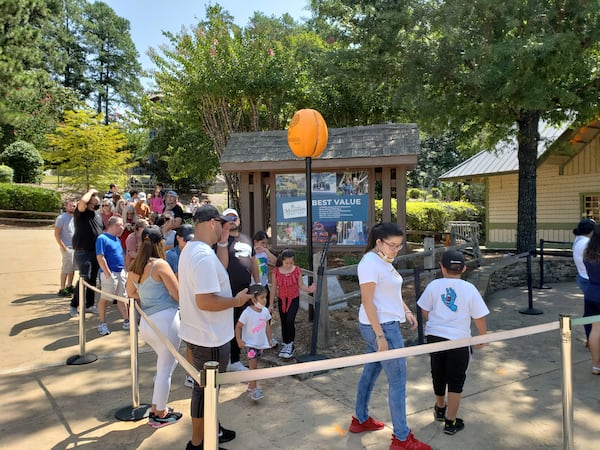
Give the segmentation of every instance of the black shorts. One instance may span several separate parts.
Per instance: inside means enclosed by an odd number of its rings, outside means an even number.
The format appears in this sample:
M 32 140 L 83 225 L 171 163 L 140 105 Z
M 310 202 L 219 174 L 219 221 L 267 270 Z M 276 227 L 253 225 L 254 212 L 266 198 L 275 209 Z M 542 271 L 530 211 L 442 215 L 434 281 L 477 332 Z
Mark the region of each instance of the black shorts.
M 457 393 L 462 393 L 470 360 L 471 350 L 469 346 L 459 348 L 430 353 L 432 381 L 435 395 L 444 397 L 447 386 L 448 392 Z M 427 335 L 427 343 L 431 343 L 447 341 L 448 339 L 436 336 Z
M 199 371 L 203 370 L 205 362 L 214 361 L 219 361 L 219 372 L 221 373 L 226 371 L 230 356 L 230 342 L 216 348 L 199 346 L 191 343 L 186 342 L 193 359 L 193 366 Z M 194 418 L 203 418 L 204 410 L 204 388 L 197 383 L 194 383 L 191 402 L 191 408 L 190 415 Z

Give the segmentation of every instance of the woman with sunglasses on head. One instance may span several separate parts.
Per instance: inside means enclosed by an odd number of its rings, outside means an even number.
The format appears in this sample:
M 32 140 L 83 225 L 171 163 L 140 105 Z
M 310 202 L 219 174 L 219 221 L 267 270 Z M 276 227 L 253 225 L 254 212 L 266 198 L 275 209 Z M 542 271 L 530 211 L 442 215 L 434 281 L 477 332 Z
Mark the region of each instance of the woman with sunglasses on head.
M 180 344 L 179 332 L 180 328 L 178 281 L 170 266 L 165 260 L 164 243 L 162 232 L 158 226 L 153 225 L 144 228 L 141 235 L 142 243 L 133 262 L 130 266 L 126 286 L 127 295 L 134 298 L 151 320 L 177 350 Z M 148 424 L 155 429 L 176 423 L 183 415 L 167 407 L 167 402 L 170 390 L 172 374 L 177 364 L 176 359 L 142 316 L 140 321 L 139 330 L 142 339 L 152 347 L 157 356 L 152 405 Z
M 400 324 L 408 320 L 413 330 L 417 325 L 417 320 L 402 298 L 402 277 L 396 270 L 392 263 L 404 244 L 404 233 L 396 223 L 380 223 L 373 226 L 369 233 L 366 251 L 357 268 L 361 294 L 361 304 L 359 312 L 359 330 L 366 343 L 366 352 L 371 353 L 395 349 L 404 347 Z M 376 381 L 382 369 L 386 372 L 389 388 L 389 405 L 393 426 L 393 432 L 390 450 L 431 450 L 430 446 L 415 439 L 407 423 L 406 414 L 406 358 L 395 359 L 365 364 L 358 384 L 355 411 L 349 430 L 355 433 L 384 429 L 385 424 L 369 416 L 369 401 Z

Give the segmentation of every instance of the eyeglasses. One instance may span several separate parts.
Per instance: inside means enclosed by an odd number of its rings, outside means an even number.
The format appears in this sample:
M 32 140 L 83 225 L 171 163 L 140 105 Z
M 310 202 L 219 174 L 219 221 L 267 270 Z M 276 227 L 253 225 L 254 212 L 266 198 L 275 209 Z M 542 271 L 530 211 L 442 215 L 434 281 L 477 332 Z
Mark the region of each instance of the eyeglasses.
M 382 242 L 387 245 L 390 249 L 397 251 L 398 251 L 403 248 L 404 244 L 404 243 L 397 244 L 393 244 L 382 239 Z
M 108 204 L 103 204 L 102 207 L 109 207 L 112 205 Z

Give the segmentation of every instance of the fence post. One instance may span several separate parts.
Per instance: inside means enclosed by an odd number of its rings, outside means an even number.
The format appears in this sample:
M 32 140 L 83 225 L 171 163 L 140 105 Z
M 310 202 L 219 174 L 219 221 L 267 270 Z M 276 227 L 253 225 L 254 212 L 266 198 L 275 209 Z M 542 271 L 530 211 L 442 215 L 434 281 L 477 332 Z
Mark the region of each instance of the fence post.
M 67 365 L 81 365 L 90 363 L 95 361 L 98 359 L 97 355 L 90 353 L 86 355 L 85 350 L 86 341 L 85 330 L 85 306 L 86 300 L 84 294 L 84 279 L 80 277 L 78 284 L 79 315 L 78 329 L 80 349 L 80 354 L 69 357 L 66 362 Z
M 527 255 L 527 274 L 528 296 L 528 308 L 524 308 L 519 311 L 520 313 L 530 315 L 536 315 L 543 314 L 543 311 L 533 308 L 533 288 L 532 283 L 533 285 L 532 276 L 532 250 Z
M 544 249 L 545 241 L 544 239 L 540 239 L 540 270 L 540 274 L 539 289 L 551 289 L 550 287 L 545 285 L 544 282 Z
M 435 266 L 435 239 L 432 237 L 424 237 L 424 247 L 423 249 L 427 256 L 424 256 L 424 269 L 433 269 Z M 431 255 L 428 254 L 430 251 Z
M 115 414 L 115 418 L 122 421 L 136 421 L 148 417 L 151 407 L 149 404 L 140 404 L 139 387 L 138 345 L 138 331 L 135 306 L 135 299 L 129 297 L 128 308 L 129 306 L 130 340 L 131 383 L 132 395 L 132 406 L 125 407 L 119 410 Z
M 561 345 L 562 369 L 562 397 L 563 419 L 563 450 L 574 450 L 573 422 L 572 387 L 572 361 L 571 324 L 571 320 L 570 316 L 564 315 L 560 315 Z
M 209 361 L 204 364 L 205 383 L 204 390 L 204 449 L 209 450 L 218 450 L 218 416 L 217 411 L 218 397 L 218 389 L 217 376 L 219 363 L 214 361 Z

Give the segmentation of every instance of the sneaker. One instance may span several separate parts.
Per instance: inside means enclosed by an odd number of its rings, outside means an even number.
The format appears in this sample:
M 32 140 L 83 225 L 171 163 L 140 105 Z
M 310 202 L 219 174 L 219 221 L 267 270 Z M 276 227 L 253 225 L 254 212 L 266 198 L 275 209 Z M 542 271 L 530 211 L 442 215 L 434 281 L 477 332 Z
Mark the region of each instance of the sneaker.
M 250 396 L 252 400 L 257 401 L 265 397 L 261 388 L 257 387 L 250 393 Z
M 73 294 L 75 290 L 74 286 L 70 285 L 72 286 L 70 286 L 64 289 L 68 290 L 67 291 L 69 295 L 72 295 Z
M 411 431 L 407 437 L 406 440 L 402 441 L 396 438 L 395 435 L 392 435 L 392 442 L 390 446 L 390 450 L 432 450 L 432 447 L 416 439 Z
M 283 358 L 287 358 L 289 353 L 290 344 L 284 343 L 283 342 L 280 352 L 278 353 L 278 357 Z
M 74 307 L 70 306 L 69 313 L 70 317 L 77 317 L 78 315 L 78 311 L 77 307 Z
M 194 386 L 194 379 L 190 376 L 186 376 L 185 380 L 184 381 L 184 386 L 189 388 L 193 388 Z
M 244 371 L 249 370 L 246 366 L 245 367 L 241 361 L 238 361 L 234 363 L 229 363 L 227 367 L 227 372 Z
M 95 305 L 89 306 L 91 307 L 86 308 L 86 312 L 89 313 L 94 314 L 98 314 L 98 310 L 96 306 Z
M 225 443 L 235 439 L 236 435 L 236 431 L 225 429 L 219 422 L 219 426 L 218 439 L 219 443 Z
M 66 288 L 62 289 L 61 289 L 57 292 L 57 296 L 62 297 L 68 297 L 70 295 L 68 289 Z
M 110 333 L 110 331 L 107 326 L 106 323 L 103 322 L 98 325 L 98 333 L 102 336 L 109 335 Z
M 464 422 L 461 418 L 457 418 L 454 420 L 449 420 L 447 419 L 445 420 L 444 433 L 449 435 L 453 435 L 464 428 Z
M 129 330 L 130 328 L 130 323 L 129 319 L 125 319 L 122 324 L 122 329 L 125 330 Z
M 149 418 L 148 425 L 155 429 L 164 427 L 175 423 L 179 421 L 182 417 L 182 413 L 178 412 L 174 412 L 168 411 L 165 417 L 161 417 L 151 414 Z
M 293 342 L 287 344 L 286 352 L 285 353 L 283 357 L 283 358 L 288 359 L 292 358 L 294 355 L 295 351 L 295 347 Z
M 434 419 L 437 421 L 445 421 L 445 415 L 447 407 L 448 406 L 443 406 L 445 407 L 441 408 L 436 405 L 438 404 L 434 405 Z
M 197 446 L 195 446 L 190 442 L 192 441 L 188 441 L 186 448 L 186 450 L 204 450 L 203 443 L 203 442 Z M 225 450 L 224 448 L 218 447 L 218 450 Z
M 376 420 L 369 416 L 365 422 L 361 423 L 357 418 L 353 416 L 351 424 L 348 430 L 353 433 L 360 433 L 368 431 L 374 431 L 383 429 L 385 425 L 384 423 Z

